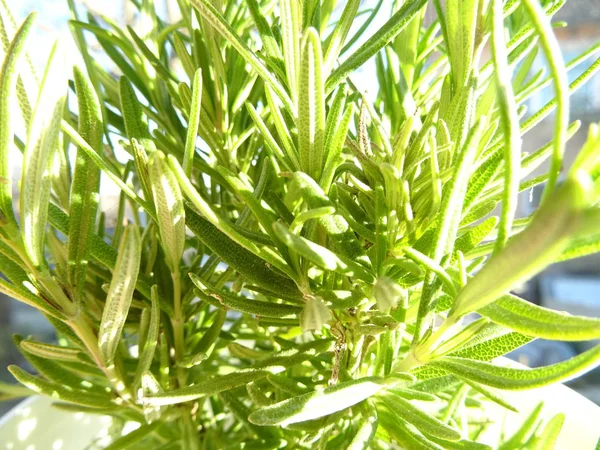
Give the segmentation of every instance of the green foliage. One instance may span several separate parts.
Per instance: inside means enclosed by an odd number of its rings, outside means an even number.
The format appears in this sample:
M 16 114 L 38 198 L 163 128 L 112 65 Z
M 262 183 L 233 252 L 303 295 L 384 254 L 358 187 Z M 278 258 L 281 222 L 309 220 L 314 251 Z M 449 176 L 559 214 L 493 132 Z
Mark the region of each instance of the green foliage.
M 600 339 L 600 319 L 569 315 L 530 304 L 509 291 L 553 263 L 600 251 L 600 131 L 596 124 L 563 182 L 558 184 L 565 144 L 581 123 L 568 124 L 568 96 L 600 69 L 599 59 L 568 86 L 566 73 L 597 52 L 598 45 L 563 65 L 551 20 L 564 1 L 438 0 L 397 0 L 379 30 L 372 27 L 376 17 L 385 16 L 382 0 L 367 10 L 362 1 L 316 0 L 177 0 L 180 20 L 168 24 L 149 0 L 130 2 L 138 18 L 125 29 L 89 11 L 85 19 L 70 0 L 71 27 L 86 67 L 69 72 L 55 46 L 37 90 L 26 52 L 26 40 L 35 20 L 33 14 L 17 29 L 2 0 L 0 28 L 4 53 L 0 85 L 0 291 L 43 312 L 61 334 L 59 345 L 15 337 L 15 342 L 38 375 L 11 366 L 10 371 L 21 385 L 0 385 L 0 400 L 38 394 L 54 397 L 62 409 L 108 414 L 141 423 L 137 430 L 116 440 L 110 448 L 343 448 L 486 449 L 477 432 L 489 400 L 514 411 L 503 390 L 530 389 L 569 379 L 600 365 L 600 346 L 555 365 L 530 370 L 507 366 L 495 359 L 537 338 L 574 341 Z M 543 423 L 541 405 L 498 448 L 554 449 L 564 420 L 561 414 Z M 521 138 L 556 108 L 555 132 L 548 144 L 526 155 Z M 518 192 L 546 182 L 543 204 L 531 217 L 515 219 Z M 98 207 L 104 175 L 122 190 L 114 227 Z M 15 147 L 22 152 L 23 171 L 17 200 L 11 189 L 9 155 Z M 525 101 L 551 83 L 557 97 L 525 117 Z M 353 74 L 370 60 L 378 73 L 366 93 L 355 86 Z M 539 52 L 548 60 L 549 76 L 531 70 Z M 483 317 L 462 326 L 462 317 L 473 312 Z M 549 158 L 549 172 L 529 178 Z M 438 13 L 432 22 L 424 19 L 428 5 Z

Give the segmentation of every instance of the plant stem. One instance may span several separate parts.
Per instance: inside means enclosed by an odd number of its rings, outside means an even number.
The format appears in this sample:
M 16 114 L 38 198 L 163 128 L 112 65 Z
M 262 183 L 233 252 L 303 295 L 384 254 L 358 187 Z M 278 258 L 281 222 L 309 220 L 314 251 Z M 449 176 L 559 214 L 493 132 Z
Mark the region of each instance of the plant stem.
M 183 322 L 183 317 L 181 299 L 181 279 L 179 270 L 171 273 L 173 282 L 174 298 L 174 315 L 172 322 L 174 337 L 175 360 L 178 362 L 182 361 L 185 354 L 185 348 Z M 186 383 L 186 376 L 183 368 L 177 366 L 177 376 L 180 387 L 184 387 Z
M 97 337 L 90 326 L 81 315 L 79 315 L 68 322 L 68 324 L 84 344 L 96 364 L 105 374 L 110 381 L 121 398 L 132 406 L 139 409 L 134 403 L 133 394 L 129 391 L 123 375 L 114 363 L 107 367 L 102 359 L 98 350 L 98 342 Z

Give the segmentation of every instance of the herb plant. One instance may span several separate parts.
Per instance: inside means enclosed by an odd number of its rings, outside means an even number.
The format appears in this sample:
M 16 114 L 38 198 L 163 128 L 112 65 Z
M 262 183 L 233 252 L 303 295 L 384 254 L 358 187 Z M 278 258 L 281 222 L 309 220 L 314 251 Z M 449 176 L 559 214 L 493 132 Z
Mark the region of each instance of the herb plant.
M 82 54 L 83 67 L 67 68 L 56 45 L 39 79 L 29 64 L 26 49 L 35 14 L 17 28 L 4 0 L 0 1 L 4 56 L 0 85 L 0 291 L 41 311 L 56 328 L 59 343 L 45 343 L 15 335 L 15 342 L 37 374 L 12 366 L 8 370 L 27 389 L 2 384 L 3 396 L 50 395 L 62 409 L 112 415 L 117 422 L 136 421 L 142 426 L 109 448 L 322 448 L 484 449 L 477 436 L 494 417 L 481 421 L 487 400 L 514 409 L 501 391 L 530 389 L 570 379 L 600 364 L 600 345 L 562 363 L 530 370 L 495 359 L 537 338 L 576 342 L 600 338 L 600 319 L 566 315 L 527 302 L 508 291 L 549 265 L 600 250 L 600 130 L 594 124 L 571 169 L 561 172 L 565 142 L 579 129 L 579 122 L 569 123 L 569 96 L 600 68 L 600 59 L 569 85 L 566 72 L 595 54 L 596 47 L 564 65 L 550 21 L 564 0 L 396 0 L 379 30 L 371 30 L 389 5 L 380 0 L 369 10 L 358 0 L 177 0 L 180 18 L 171 24 L 159 15 L 152 0 L 132 0 L 138 25 L 124 29 L 107 17 L 83 12 L 70 0 L 72 33 Z M 552 449 L 564 418 L 560 415 L 535 429 L 536 415 L 500 448 Z M 553 140 L 539 149 L 522 148 L 521 137 L 554 111 Z M 107 176 L 121 189 L 116 223 L 110 224 L 97 206 Z M 540 208 L 528 218 L 515 219 L 518 193 L 545 184 Z M 375 61 L 377 77 L 367 95 L 355 86 L 352 75 L 365 63 Z M 538 111 L 526 113 L 526 100 L 550 84 L 557 96 Z M 23 153 L 19 194 L 12 192 L 10 148 Z M 537 56 L 545 57 L 549 71 L 532 71 Z M 548 172 L 532 179 L 528 176 L 548 160 Z

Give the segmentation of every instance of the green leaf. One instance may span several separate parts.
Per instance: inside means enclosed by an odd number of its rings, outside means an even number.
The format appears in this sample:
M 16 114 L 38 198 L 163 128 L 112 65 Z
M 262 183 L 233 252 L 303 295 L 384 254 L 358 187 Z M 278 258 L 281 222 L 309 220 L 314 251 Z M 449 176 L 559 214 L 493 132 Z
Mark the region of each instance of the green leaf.
M 246 107 L 251 117 L 262 136 L 265 143 L 274 155 L 278 157 L 281 162 L 289 169 L 291 164 L 286 159 L 286 155 L 292 162 L 291 166 L 299 168 L 299 163 L 295 151 L 290 153 L 285 153 L 274 138 L 259 114 L 251 104 L 246 103 Z
M 68 249 L 68 279 L 78 300 L 82 301 L 90 251 L 90 241 L 95 232 L 95 224 L 99 200 L 100 170 L 92 163 L 87 155 L 81 149 L 77 149 L 76 161 L 71 188 L 69 209 L 70 215 Z M 90 81 L 80 69 L 75 68 L 74 73 L 75 84 L 77 93 L 79 116 L 79 133 L 95 151 L 102 153 L 103 149 L 102 143 L 104 130 L 99 99 Z
M 465 83 L 472 70 L 474 55 L 479 1 L 477 0 L 447 0 L 445 9 L 446 13 L 445 18 L 447 33 L 447 45 L 449 50 L 452 69 L 453 81 L 455 89 L 462 87 Z
M 38 394 L 44 395 L 59 400 L 84 406 L 88 406 L 94 408 L 110 408 L 113 404 L 109 396 L 97 394 L 82 390 L 74 390 L 60 384 L 44 380 L 29 374 L 18 366 L 12 365 L 8 367 L 9 371 L 17 381 Z
M 138 385 L 142 378 L 142 375 L 150 369 L 155 353 L 158 342 L 158 338 L 160 327 L 160 314 L 158 294 L 158 288 L 155 284 L 151 290 L 151 303 L 150 316 L 147 335 L 143 348 L 141 348 L 138 365 L 136 373 L 134 385 Z
M 150 138 L 147 125 L 144 120 L 142 107 L 129 80 L 124 76 L 119 79 L 119 88 L 121 112 L 124 120 L 127 137 L 131 140 L 135 138 L 139 141 Z
M 207 220 L 230 239 L 242 246 L 247 250 L 266 262 L 276 267 L 290 277 L 294 277 L 294 272 L 284 260 L 277 254 L 269 249 L 260 246 L 237 231 L 232 225 L 217 214 L 214 207 L 203 198 L 185 175 L 180 165 L 173 155 L 169 155 L 168 158 L 169 165 L 173 171 L 182 190 L 201 214 Z
M 277 41 L 264 15 L 261 13 L 259 4 L 257 0 L 246 0 L 248 7 L 248 9 L 255 23 L 260 34 L 261 40 L 268 55 L 275 60 L 282 60 L 283 58 L 282 54 Z
M 405 4 L 382 26 L 358 49 L 351 55 L 339 66 L 332 72 L 327 81 L 324 92 L 329 93 L 349 75 L 362 65 L 378 52 L 401 32 L 419 12 L 426 4 L 428 0 L 413 0 Z
M 205 354 L 209 356 L 214 348 L 222 329 L 226 319 L 227 314 L 225 310 L 219 310 L 215 316 L 214 320 L 210 327 L 206 331 L 202 337 L 195 346 L 193 353 L 201 353 Z
M 75 129 L 64 120 L 62 123 L 62 130 L 72 141 L 78 148 L 83 150 L 88 156 L 102 171 L 108 175 L 115 184 L 120 188 L 122 192 L 130 198 L 146 211 L 152 218 L 155 218 L 154 209 L 150 206 L 149 202 L 143 199 L 128 185 L 122 180 L 120 175 L 113 168 L 111 164 L 103 154 L 98 154 L 79 134 Z
M 35 395 L 35 392 L 23 386 L 16 384 L 11 384 L 0 382 L 0 401 L 23 398 Z
M 152 434 L 158 427 L 163 424 L 159 421 L 149 424 L 143 424 L 138 428 L 119 438 L 114 441 L 105 448 L 105 450 L 122 450 L 130 448 L 135 445 L 141 443 L 144 439 Z
M 307 393 L 308 389 L 306 385 L 296 380 L 282 375 L 271 374 L 267 376 L 268 382 L 275 388 L 293 396 L 301 395 Z
M 223 291 L 218 291 L 212 288 L 200 279 L 197 275 L 190 273 L 189 275 L 192 281 L 199 290 L 200 296 L 202 299 L 219 308 L 225 308 L 234 310 L 263 317 L 284 318 L 293 318 L 300 314 L 301 310 L 298 306 L 269 302 L 261 301 L 231 294 Z
M 496 215 L 488 218 L 479 224 L 475 225 L 463 234 L 458 237 L 455 242 L 454 249 L 456 252 L 460 251 L 463 253 L 467 253 L 478 245 L 484 238 L 488 236 L 495 227 L 498 222 Z
M 521 141 L 519 121 L 516 102 L 511 82 L 512 72 L 509 67 L 506 46 L 504 39 L 504 19 L 501 0 L 493 0 L 492 11 L 492 55 L 495 67 L 496 89 L 504 140 L 504 193 L 502 211 L 495 247 L 496 251 L 500 250 L 505 244 L 510 234 L 517 205 L 517 200 L 519 189 L 519 177 L 521 153 Z
M 567 341 L 578 341 L 600 339 L 600 319 L 581 316 L 572 316 L 566 313 L 552 310 L 531 303 L 513 295 L 508 294 L 479 310 L 478 312 L 496 323 L 526 335 L 540 338 Z
M 524 446 L 529 440 L 539 425 L 541 415 L 544 405 L 543 401 L 536 405 L 536 406 L 522 423 L 518 430 L 507 440 L 500 445 L 498 450 L 510 450 Z
M 355 261 L 366 267 L 370 267 L 370 262 L 366 256 L 363 248 L 352 229 L 343 217 L 339 213 L 331 216 L 327 215 L 322 216 L 317 220 L 332 241 L 333 247 L 338 254 L 349 260 Z M 292 183 L 286 199 L 295 204 L 296 202 L 301 201 L 305 202 L 309 209 L 314 209 L 331 206 L 335 206 L 331 200 L 327 197 L 316 181 L 303 172 L 295 172 L 292 176 Z
M 485 396 L 489 399 L 503 407 L 514 412 L 519 412 L 517 408 L 510 403 L 501 392 L 492 388 L 486 387 L 480 384 L 474 382 L 470 380 L 462 379 L 466 383 L 470 385 L 473 389 L 479 392 Z
M 84 354 L 80 349 L 76 348 L 53 345 L 26 339 L 20 341 L 20 347 L 27 352 L 38 357 L 53 360 L 71 362 L 81 362 L 81 358 Z
M 506 328 L 496 325 L 490 325 L 477 335 L 469 342 L 457 351 L 450 354 L 450 356 L 482 361 L 490 361 L 498 357 L 506 354 L 532 341 L 533 338 L 515 332 L 511 332 Z M 427 365 L 417 370 L 415 374 L 419 380 L 427 380 L 433 378 L 442 377 L 448 373 L 433 366 Z
M 552 202 L 545 203 L 536 213 L 527 228 L 510 241 L 504 249 L 492 257 L 486 264 L 467 284 L 456 299 L 451 314 L 458 317 L 485 306 L 504 294 L 516 284 L 529 278 L 554 260 L 562 251 L 568 241 L 569 236 L 576 229 L 581 210 L 584 205 L 586 196 L 585 180 L 568 178 L 556 191 Z
M 556 258 L 554 262 L 566 261 L 572 259 L 581 257 L 600 252 L 600 233 L 594 235 L 583 237 L 578 237 L 571 239 L 560 254 Z
M 271 236 L 272 240 L 276 243 L 278 242 L 271 225 L 277 220 L 277 216 L 269 209 L 265 208 L 259 199 L 255 198 L 253 191 L 248 184 L 243 182 L 240 178 L 232 173 L 232 172 L 221 166 L 217 168 L 219 172 L 240 198 L 248 207 L 268 234 Z
M 166 261 L 172 273 L 179 273 L 179 264 L 185 245 L 185 214 L 182 194 L 177 180 L 167 163 L 163 152 L 155 151 L 150 159 L 149 172 L 153 197 L 156 209 L 157 221 L 162 246 L 165 253 Z
M 382 401 L 393 414 L 408 421 L 425 433 L 446 440 L 456 441 L 460 439 L 461 435 L 459 431 L 447 425 L 427 412 L 418 408 L 409 401 L 401 397 L 390 392 L 386 392 L 381 397 Z
M 190 3 L 197 9 L 200 14 L 214 29 L 217 32 L 223 36 L 231 46 L 235 48 L 244 59 L 273 90 L 290 111 L 294 111 L 291 100 L 277 79 L 269 72 L 267 68 L 255 54 L 238 35 L 238 33 L 227 23 L 223 17 L 208 0 L 190 0 Z
M 275 294 L 280 293 L 285 296 L 300 294 L 296 286 L 291 279 L 270 270 L 268 263 L 234 241 L 207 220 L 203 218 L 188 206 L 186 206 L 186 223 L 190 230 L 221 259 L 251 282 L 260 286 Z
M 461 219 L 462 211 L 462 204 L 467 188 L 467 184 L 474 160 L 485 120 L 481 119 L 474 128 L 470 130 L 464 145 L 459 154 L 452 177 L 445 187 L 439 214 L 435 224 L 433 239 L 433 248 L 430 252 L 430 259 L 438 266 L 444 256 L 453 251 L 456 236 Z M 430 271 L 426 276 L 419 305 L 417 324 L 417 332 L 414 339 L 421 339 L 420 331 L 424 321 L 430 312 L 434 281 L 434 272 Z
M 192 100 L 189 113 L 188 126 L 183 162 L 183 167 L 185 174 L 189 177 L 191 174 L 196 147 L 196 141 L 200 121 L 202 92 L 202 74 L 201 69 L 198 69 L 195 74 L 193 79 Z
M 558 382 L 562 382 L 576 377 L 600 365 L 600 345 L 593 348 L 570 359 L 553 365 L 532 369 L 524 369 L 498 366 L 490 363 L 455 357 L 445 357 L 429 362 L 433 366 L 438 367 L 463 378 L 471 380 L 484 385 L 506 390 L 523 390 L 536 388 Z
M 27 139 L 23 160 L 20 197 L 21 227 L 22 236 L 27 255 L 34 266 L 45 266 L 44 250 L 45 228 L 47 220 L 51 183 L 50 171 L 54 153 L 57 148 L 61 121 L 66 98 L 66 77 L 64 71 L 64 62 L 60 53 L 57 42 L 52 48 L 40 87 L 40 91 L 33 115 Z
M 317 297 L 310 296 L 305 299 L 305 305 L 300 315 L 300 321 L 301 327 L 304 332 L 311 331 L 319 331 L 326 323 L 332 319 L 332 315 L 329 309 L 323 300 Z
M 291 367 L 300 364 L 316 355 L 329 350 L 332 344 L 330 340 L 320 340 L 305 344 L 290 352 L 285 351 L 280 354 L 263 360 L 251 367 L 199 382 L 192 386 L 187 387 L 144 398 L 144 403 L 151 405 L 168 405 L 181 403 L 216 394 L 233 389 L 263 378 L 272 373 L 280 373 Z
M 422 434 L 417 428 L 396 415 L 391 413 L 383 409 L 379 409 L 378 414 L 380 424 L 402 448 L 414 450 L 445 450 L 447 449 L 433 442 Z
M 556 448 L 556 444 L 563 426 L 565 419 L 565 414 L 561 413 L 556 415 L 555 415 L 541 431 L 540 433 L 535 435 L 531 443 L 528 442 L 527 448 L 534 450 L 543 450 Z
M 0 126 L 0 231 L 8 224 L 11 229 L 7 230 L 10 237 L 16 238 L 18 227 L 13 211 L 11 166 L 9 160 L 10 147 L 13 139 L 11 100 L 13 92 L 17 83 L 18 75 L 17 68 L 25 48 L 27 38 L 35 22 L 37 15 L 34 13 L 29 15 L 15 34 L 13 39 L 6 51 L 0 74 L 0 118 L 1 116 Z
M 480 121 L 469 133 L 464 146 L 460 151 L 460 155 L 455 168 L 452 178 L 444 188 L 444 193 L 441 206 L 434 239 L 435 245 L 430 257 L 438 264 L 442 257 L 453 250 L 455 238 L 460 221 L 462 209 L 462 201 L 466 192 L 468 179 L 471 172 L 479 139 L 483 130 L 484 121 Z
M 111 365 L 115 357 L 122 333 L 132 300 L 140 265 L 141 253 L 141 240 L 137 225 L 128 225 L 125 229 L 119 247 L 118 256 L 106 300 L 98 333 L 98 340 L 100 355 L 107 366 Z
M 532 0 L 524 0 L 524 4 L 532 24 L 539 36 L 539 40 L 550 68 L 556 95 L 557 113 L 555 121 L 555 126 L 553 156 L 551 162 L 548 181 L 543 194 L 543 202 L 549 201 L 551 195 L 554 196 L 554 191 L 562 165 L 564 148 L 565 148 L 569 116 L 569 86 L 566 69 L 562 59 L 560 47 L 558 41 L 553 32 L 550 20 L 545 14 L 539 2 Z
M 348 450 L 366 450 L 370 448 L 370 443 L 375 437 L 378 426 L 378 417 L 376 408 L 371 408 L 371 410 L 367 412 L 365 408 L 360 417 L 359 422 L 360 425 L 356 433 L 346 448 Z
M 309 27 L 303 40 L 299 82 L 298 87 L 298 136 L 300 159 L 302 171 L 308 174 L 315 180 L 320 180 L 323 164 L 325 125 L 325 106 L 324 83 L 322 71 L 322 57 L 320 39 L 317 31 Z
M 300 5 L 295 1 L 281 0 L 280 5 L 281 37 L 282 43 L 283 57 L 285 65 L 288 88 L 292 95 L 292 100 L 296 103 L 298 88 L 298 75 L 300 67 L 300 57 L 301 53 L 300 44 L 301 16 L 301 12 Z
M 319 418 L 343 410 L 371 397 L 389 385 L 383 378 L 375 377 L 366 377 L 360 379 L 344 382 L 334 386 L 300 395 L 254 411 L 248 418 L 250 422 L 259 425 L 286 425 Z
M 336 129 L 332 134 L 331 141 L 327 141 L 325 150 L 326 160 L 322 163 L 324 164 L 323 171 L 319 184 L 325 193 L 327 193 L 333 181 L 336 169 L 342 161 L 341 157 L 349 127 L 353 117 L 354 117 L 354 104 L 351 103 L 346 109 Z
M 272 225 L 276 235 L 283 242 L 292 250 L 303 256 L 319 267 L 324 269 L 359 278 L 367 282 L 371 283 L 375 281 L 374 275 L 362 266 L 350 260 L 343 260 L 338 256 L 326 248 L 312 242 L 305 238 L 293 234 L 283 225 L 277 222 Z
M 346 4 L 339 19 L 337 24 L 334 29 L 328 37 L 325 49 L 324 63 L 325 73 L 328 73 L 336 61 L 342 49 L 349 32 L 354 21 L 360 4 L 360 0 L 349 0 Z
M 94 234 L 91 239 L 90 246 L 90 253 L 95 260 L 110 270 L 114 270 L 117 259 L 117 250 L 113 247 L 105 242 L 100 236 Z M 70 221 L 68 216 L 54 204 L 49 204 L 49 220 L 52 226 L 62 233 L 68 236 L 69 224 Z M 145 298 L 150 299 L 150 285 L 144 277 L 140 276 L 137 281 L 137 289 Z

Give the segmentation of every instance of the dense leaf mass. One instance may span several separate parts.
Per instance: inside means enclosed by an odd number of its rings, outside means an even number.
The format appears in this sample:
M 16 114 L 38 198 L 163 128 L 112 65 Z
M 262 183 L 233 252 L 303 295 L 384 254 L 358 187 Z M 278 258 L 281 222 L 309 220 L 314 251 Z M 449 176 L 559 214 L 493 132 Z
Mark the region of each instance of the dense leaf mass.
M 597 53 L 598 45 L 564 65 L 551 22 L 564 0 L 412 0 L 378 1 L 371 9 L 358 0 L 177 0 L 167 20 L 151 0 L 132 0 L 133 22 L 125 28 L 68 0 L 72 14 L 70 29 L 82 55 L 83 67 L 68 68 L 59 44 L 54 46 L 45 71 L 38 77 L 27 62 L 27 46 L 35 15 L 17 27 L 5 3 L 0 1 L 3 60 L 0 78 L 0 292 L 40 310 L 58 330 L 59 343 L 45 343 L 17 336 L 15 342 L 37 374 L 12 366 L 9 370 L 20 384 L 0 384 L 0 398 L 17 398 L 37 393 L 53 397 L 61 409 L 108 414 L 120 420 L 140 422 L 140 428 L 116 440 L 110 448 L 213 449 L 255 448 L 360 449 L 417 449 L 554 448 L 565 416 L 541 421 L 541 406 L 504 442 L 479 442 L 489 401 L 516 410 L 502 390 L 529 389 L 573 378 L 600 364 L 598 345 L 570 360 L 531 371 L 496 359 L 537 338 L 577 341 L 600 339 L 600 319 L 572 316 L 530 304 L 509 292 L 550 264 L 600 250 L 600 129 L 594 124 L 572 167 L 560 174 L 566 141 L 579 129 L 579 122 L 569 123 L 569 96 L 600 69 L 600 58 L 568 85 L 567 72 Z M 522 136 L 555 111 L 553 139 L 540 149 L 523 148 Z M 518 194 L 543 183 L 541 207 L 529 217 L 515 219 Z M 109 217 L 97 207 L 107 177 L 121 189 L 116 217 Z M 524 115 L 528 100 L 549 84 L 557 95 L 541 108 Z M 15 146 L 22 154 L 22 176 L 13 194 L 9 156 Z M 377 74 L 362 91 L 358 70 L 371 63 Z M 545 57 L 550 74 L 532 71 L 538 57 Z M 531 174 L 549 159 L 549 171 L 532 178 Z

